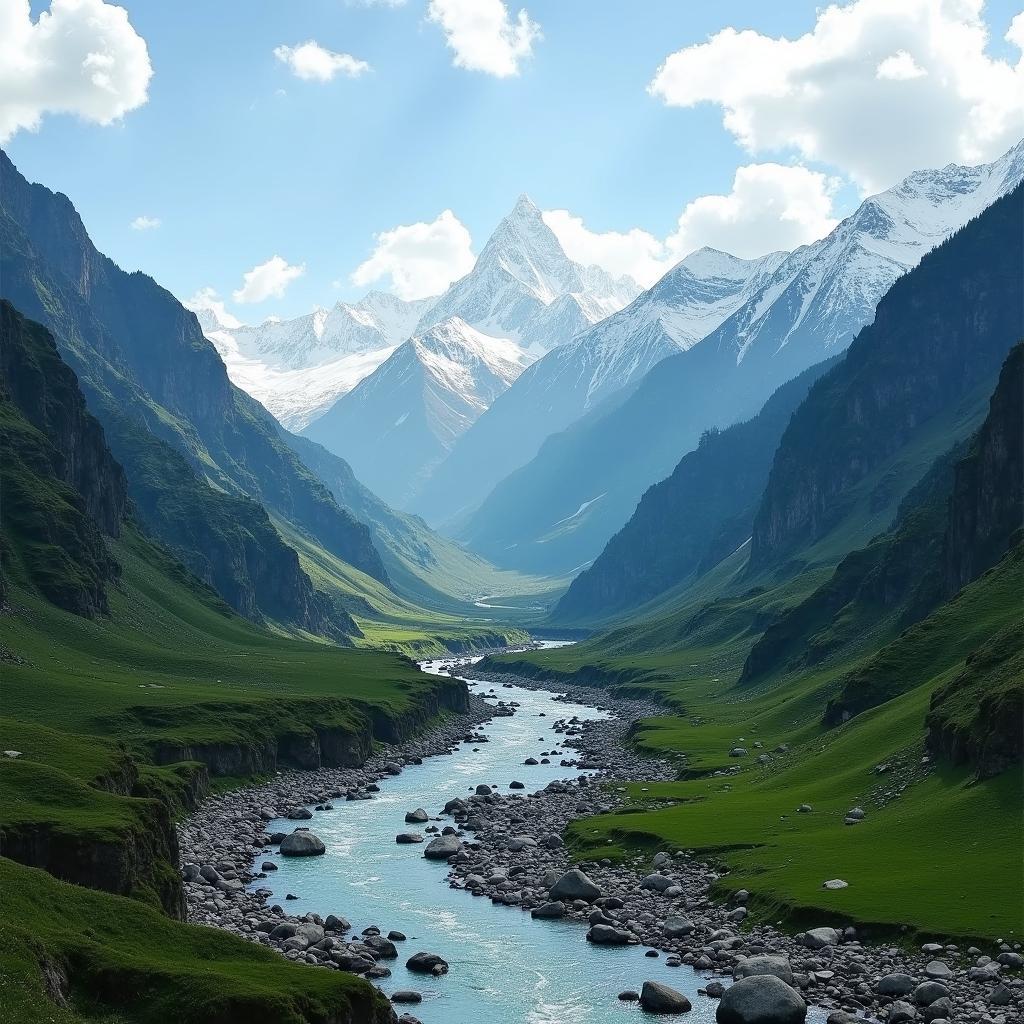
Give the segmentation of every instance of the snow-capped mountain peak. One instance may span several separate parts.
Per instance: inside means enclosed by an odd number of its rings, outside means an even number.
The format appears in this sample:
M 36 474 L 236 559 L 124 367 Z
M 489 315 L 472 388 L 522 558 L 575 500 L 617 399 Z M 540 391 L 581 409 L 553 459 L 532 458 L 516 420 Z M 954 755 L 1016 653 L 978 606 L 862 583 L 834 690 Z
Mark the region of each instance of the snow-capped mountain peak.
M 421 318 L 416 330 L 423 332 L 433 324 L 457 316 L 487 334 L 511 339 L 536 352 L 543 352 L 570 339 L 571 335 L 621 308 L 639 292 L 639 286 L 629 278 L 616 279 L 599 268 L 583 266 L 569 259 L 536 204 L 524 194 L 491 234 L 471 272 L 454 283 Z M 576 295 L 577 314 L 566 316 L 565 305 L 548 313 L 552 306 L 565 295 Z
M 396 348 L 387 360 L 304 431 L 310 437 L 351 461 L 357 475 L 388 501 L 403 502 L 423 477 L 444 457 L 456 440 L 521 373 L 531 359 L 512 341 L 483 334 L 458 317 L 451 317 L 416 335 Z

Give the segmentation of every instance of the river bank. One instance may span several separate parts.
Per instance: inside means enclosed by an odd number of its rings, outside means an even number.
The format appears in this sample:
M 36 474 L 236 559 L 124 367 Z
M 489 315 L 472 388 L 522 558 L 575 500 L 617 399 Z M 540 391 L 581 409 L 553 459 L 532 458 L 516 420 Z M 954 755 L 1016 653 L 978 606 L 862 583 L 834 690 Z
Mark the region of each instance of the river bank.
M 717 871 L 687 856 L 661 852 L 653 859 L 581 865 L 600 893 L 580 902 L 552 900 L 548 888 L 572 866 L 559 837 L 568 821 L 609 810 L 617 801 L 614 780 L 672 778 L 671 766 L 636 754 L 624 742 L 632 720 L 660 712 L 650 702 L 614 700 L 601 693 L 600 702 L 614 717 L 551 719 L 575 697 L 596 702 L 593 690 L 555 695 L 540 685 L 548 710 L 505 709 L 546 719 L 550 730 L 543 753 L 554 753 L 551 737 L 559 737 L 558 759 L 539 757 L 516 772 L 525 789 L 499 793 L 488 775 L 466 776 L 483 788 L 463 797 L 450 789 L 426 810 L 431 821 L 406 826 L 407 831 L 448 830 L 458 845 L 447 876 L 456 899 L 521 908 L 519 914 L 493 909 L 478 912 L 504 932 L 524 927 L 539 941 L 557 935 L 557 949 L 571 955 L 587 934 L 600 941 L 600 960 L 579 967 L 594 974 L 605 971 L 613 956 L 633 956 L 626 978 L 645 979 L 634 963 L 641 945 L 661 955 L 640 961 L 648 975 L 690 993 L 697 1016 L 711 1019 L 721 980 L 755 968 L 759 957 L 770 956 L 773 972 L 786 974 L 813 1005 L 898 1020 L 935 1020 L 943 1009 L 954 1019 L 1010 1024 L 1016 1009 L 989 1005 L 1002 983 L 993 965 L 975 965 L 973 978 L 956 950 L 939 949 L 920 956 L 862 946 L 853 932 L 832 932 L 826 922 L 807 936 L 792 938 L 761 926 L 742 931 L 743 905 L 722 906 L 709 897 Z M 495 706 L 482 698 L 487 682 L 470 698 L 470 715 L 448 721 L 428 734 L 375 755 L 361 768 L 286 773 L 266 785 L 229 794 L 210 801 L 180 828 L 186 891 L 190 919 L 224 928 L 304 962 L 357 970 L 385 984 L 402 939 L 386 937 L 394 923 L 384 918 L 356 922 L 355 933 L 376 926 L 382 934 L 347 938 L 346 908 L 300 898 L 292 905 L 307 912 L 288 915 L 284 898 L 272 906 L 274 871 L 260 878 L 262 862 L 285 867 L 272 853 L 267 832 L 284 813 L 315 815 L 315 820 L 293 817 L 288 828 L 310 824 L 316 829 L 345 810 L 337 801 L 382 800 L 375 790 L 409 764 L 446 753 L 468 736 L 481 743 L 479 727 L 495 714 Z M 531 769 L 578 776 L 529 793 Z M 488 675 L 493 700 L 522 690 L 522 680 Z M 915 991 L 936 997 L 906 1016 Z M 314 886 L 321 868 L 315 864 L 301 877 Z M 463 951 L 439 947 L 428 951 L 449 959 Z M 423 846 L 416 846 L 406 866 L 419 866 Z M 440 987 L 422 994 L 444 1000 L 449 995 Z M 537 911 L 548 920 L 532 923 L 523 911 Z M 1012 978 L 1007 989 L 1015 1003 L 1021 991 Z M 563 1020 L 590 1020 L 571 1008 Z M 464 903 L 451 905 L 457 915 L 469 913 Z M 942 991 L 918 987 L 923 983 L 942 985 Z M 939 957 L 949 963 L 945 970 L 932 963 Z M 879 978 L 906 977 L 880 985 Z

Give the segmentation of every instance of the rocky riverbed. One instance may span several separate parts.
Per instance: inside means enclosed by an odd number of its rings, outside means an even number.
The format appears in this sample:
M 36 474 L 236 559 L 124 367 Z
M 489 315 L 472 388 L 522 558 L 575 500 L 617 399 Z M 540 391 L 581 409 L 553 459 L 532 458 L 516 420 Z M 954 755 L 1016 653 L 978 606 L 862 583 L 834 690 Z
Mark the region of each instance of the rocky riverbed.
M 449 861 L 449 886 L 498 905 L 494 913 L 528 913 L 537 918 L 579 920 L 579 940 L 601 945 L 641 945 L 665 966 L 702 974 L 701 994 L 718 998 L 735 979 L 772 977 L 737 988 L 720 1008 L 720 1021 L 751 1021 L 771 1010 L 770 1020 L 803 1019 L 788 1001 L 793 993 L 833 1013 L 838 1024 L 848 1015 L 902 1022 L 969 1021 L 981 1024 L 1016 1024 L 1023 995 L 1019 953 L 1008 945 L 984 951 L 932 945 L 915 954 L 862 944 L 854 930 L 833 928 L 828 921 L 798 936 L 787 936 L 764 926 L 745 927 L 744 893 L 725 906 L 709 897 L 718 872 L 684 852 L 659 851 L 653 858 L 615 864 L 605 861 L 574 865 L 560 838 L 569 821 L 610 810 L 620 798 L 619 780 L 674 778 L 672 765 L 636 754 L 624 741 L 631 721 L 663 711 L 649 702 L 617 699 L 582 688 L 569 688 L 565 698 L 604 706 L 614 717 L 596 721 L 558 720 L 552 724 L 560 739 L 559 765 L 588 768 L 594 774 L 551 784 L 526 796 L 530 764 L 523 764 L 523 782 L 500 794 L 483 781 L 468 796 L 452 796 L 443 806 L 409 809 L 406 841 Z M 351 970 L 373 979 L 387 977 L 406 936 L 380 921 L 355 935 L 342 913 L 288 915 L 287 900 L 268 907 L 269 890 L 258 888 L 262 866 L 274 871 L 273 850 L 288 836 L 267 834 L 267 822 L 290 817 L 294 829 L 307 829 L 312 807 L 323 812 L 343 801 L 372 800 L 383 780 L 428 757 L 446 753 L 461 741 L 486 742 L 481 726 L 496 715 L 515 714 L 514 703 L 498 706 L 473 695 L 469 715 L 446 722 L 425 736 L 375 756 L 360 768 L 283 773 L 268 784 L 212 798 L 178 830 L 188 911 L 192 921 L 224 928 L 275 949 L 291 959 L 336 970 Z M 640 992 L 621 992 L 657 1013 L 657 1000 L 673 999 L 656 983 Z M 407 951 L 432 954 L 426 972 L 444 973 L 446 949 Z M 488 675 L 498 701 L 506 684 L 524 687 L 524 680 Z M 292 842 L 316 855 L 316 836 L 300 830 Z M 394 1003 L 416 1002 L 417 991 L 392 992 Z

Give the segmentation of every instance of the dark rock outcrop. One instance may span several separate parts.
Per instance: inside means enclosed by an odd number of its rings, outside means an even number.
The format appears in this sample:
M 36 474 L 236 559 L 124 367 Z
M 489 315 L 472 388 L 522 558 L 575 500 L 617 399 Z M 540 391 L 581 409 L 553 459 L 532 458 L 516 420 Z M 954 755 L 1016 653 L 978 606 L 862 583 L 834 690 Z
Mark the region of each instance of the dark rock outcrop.
M 953 408 L 978 387 L 993 379 L 1011 346 L 1024 337 L 1024 308 L 1018 299 L 1024 266 L 1024 241 L 1019 227 L 1024 213 L 1024 189 L 1019 186 L 929 254 L 917 267 L 894 285 L 878 305 L 874 323 L 861 331 L 850 347 L 843 362 L 815 384 L 783 435 L 754 524 L 750 564 L 753 570 L 779 564 L 829 532 L 849 512 L 857 484 L 919 434 L 938 414 Z

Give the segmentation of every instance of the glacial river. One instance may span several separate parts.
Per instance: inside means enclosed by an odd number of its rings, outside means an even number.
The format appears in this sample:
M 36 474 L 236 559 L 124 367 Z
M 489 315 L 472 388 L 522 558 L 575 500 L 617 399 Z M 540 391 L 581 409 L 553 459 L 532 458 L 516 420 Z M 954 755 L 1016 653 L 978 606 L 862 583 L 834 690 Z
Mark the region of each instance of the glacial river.
M 523 910 L 501 906 L 446 885 L 447 864 L 423 858 L 423 845 L 396 845 L 396 833 L 423 828 L 404 824 L 405 812 L 421 806 L 434 816 L 452 796 L 466 796 L 481 782 L 507 793 L 510 780 L 523 781 L 531 793 L 555 779 L 576 777 L 578 769 L 559 767 L 560 752 L 549 765 L 523 766 L 524 759 L 546 750 L 563 750 L 552 723 L 574 715 L 584 720 L 604 717 L 604 713 L 586 706 L 553 701 L 553 694 L 528 689 L 497 687 L 499 699 L 522 704 L 514 716 L 496 718 L 481 727 L 490 742 L 477 744 L 463 743 L 454 755 L 432 757 L 380 782 L 381 792 L 369 801 L 337 802 L 333 811 L 315 813 L 309 825 L 326 845 L 326 856 L 314 858 L 274 858 L 280 869 L 254 884 L 274 890 L 272 899 L 294 913 L 337 913 L 352 922 L 354 936 L 370 925 L 403 931 L 409 939 L 399 944 L 399 960 L 385 961 L 394 974 L 378 983 L 385 993 L 407 988 L 422 992 L 423 1002 L 404 1008 L 427 1024 L 600 1024 L 647 1017 L 634 1003 L 619 1002 L 616 995 L 626 989 L 639 990 L 644 980 L 659 980 L 687 993 L 695 1007 L 685 1019 L 695 1024 L 713 1021 L 716 1002 L 696 993 L 704 978 L 688 967 L 667 968 L 663 958 L 645 958 L 643 947 L 595 947 L 585 941 L 585 926 L 578 922 L 534 920 Z M 404 961 L 419 950 L 438 953 L 450 963 L 450 973 L 438 978 L 408 973 Z M 282 820 L 268 824 L 268 831 L 291 831 L 295 823 Z M 495 685 L 468 679 L 470 689 L 481 694 Z M 424 670 L 437 673 L 444 662 L 423 662 Z M 286 892 L 300 897 L 285 903 Z

